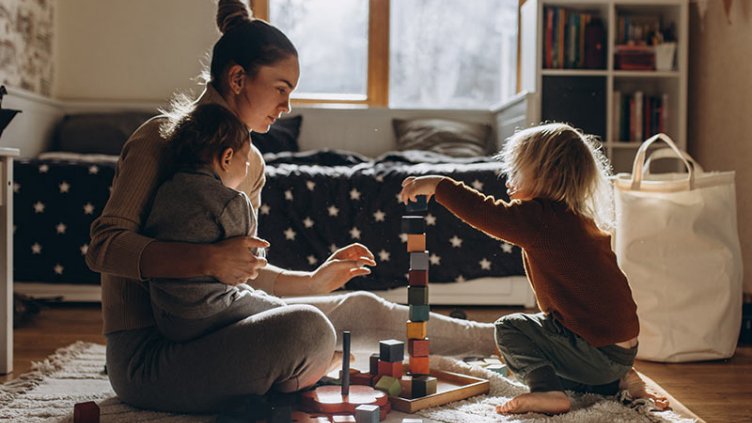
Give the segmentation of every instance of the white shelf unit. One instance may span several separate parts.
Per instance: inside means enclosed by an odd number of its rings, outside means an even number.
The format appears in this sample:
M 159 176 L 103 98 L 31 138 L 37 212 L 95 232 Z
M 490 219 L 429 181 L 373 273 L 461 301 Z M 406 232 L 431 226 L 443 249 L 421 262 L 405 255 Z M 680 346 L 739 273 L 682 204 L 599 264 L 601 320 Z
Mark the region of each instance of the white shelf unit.
M 562 109 L 587 114 L 592 127 L 599 128 L 599 134 L 615 172 L 628 172 L 640 142 L 626 141 L 616 136 L 614 92 L 618 91 L 624 95 L 631 95 L 640 90 L 645 96 L 668 96 L 668 110 L 667 123 L 664 131 L 685 151 L 687 147 L 687 91 L 688 69 L 688 0 L 526 0 L 521 9 L 520 29 L 521 39 L 521 89 L 533 93 L 533 122 L 564 120 L 588 132 L 585 122 L 559 118 L 550 112 L 551 103 Z M 545 8 L 550 6 L 561 7 L 568 11 L 590 13 L 602 20 L 605 31 L 605 67 L 601 69 L 545 69 L 544 50 L 546 26 Z M 658 16 L 663 25 L 674 25 L 677 45 L 673 70 L 663 71 L 636 71 L 615 69 L 616 35 L 619 16 L 637 17 Z M 553 97 L 552 93 L 575 89 L 577 84 L 582 88 L 591 86 L 592 101 L 583 101 L 583 97 L 568 100 L 566 95 Z M 647 139 L 651 134 L 643 134 L 642 140 Z M 587 107 L 594 112 L 588 115 Z

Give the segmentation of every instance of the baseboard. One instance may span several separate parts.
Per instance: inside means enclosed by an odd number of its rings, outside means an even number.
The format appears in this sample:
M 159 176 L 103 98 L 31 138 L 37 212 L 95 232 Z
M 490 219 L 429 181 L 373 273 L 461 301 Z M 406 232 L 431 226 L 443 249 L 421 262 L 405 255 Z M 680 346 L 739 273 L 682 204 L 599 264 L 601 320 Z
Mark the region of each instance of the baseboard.
M 439 283 L 431 284 L 429 290 L 429 301 L 431 305 L 486 306 L 512 305 L 530 307 L 535 307 L 534 295 L 525 276 L 512 276 L 496 278 L 481 278 L 461 283 Z M 15 282 L 13 291 L 35 298 L 58 298 L 62 301 L 69 302 L 101 302 L 101 287 L 97 285 L 71 284 L 57 284 L 26 282 Z M 406 303 L 407 297 L 407 288 L 403 287 L 385 291 L 372 291 L 376 294 L 390 301 L 398 303 Z

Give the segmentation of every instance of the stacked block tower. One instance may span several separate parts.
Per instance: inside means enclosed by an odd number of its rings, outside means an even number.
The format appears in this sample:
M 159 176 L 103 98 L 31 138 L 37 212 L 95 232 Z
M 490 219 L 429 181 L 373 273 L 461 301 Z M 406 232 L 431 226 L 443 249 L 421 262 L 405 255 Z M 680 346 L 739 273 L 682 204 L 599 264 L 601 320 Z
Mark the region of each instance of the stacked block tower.
M 410 397 L 418 397 L 432 394 L 436 392 L 436 379 L 430 376 L 429 362 L 430 342 L 427 333 L 427 324 L 430 317 L 428 277 L 429 263 L 429 254 L 426 248 L 426 226 L 425 215 L 427 211 L 427 202 L 425 196 L 418 196 L 415 202 L 409 202 L 406 209 L 408 213 L 402 217 L 402 232 L 407 234 L 407 251 L 410 256 L 408 276 L 408 295 L 409 319 L 406 324 L 407 346 L 409 357 L 409 370 L 412 380 L 403 380 L 403 387 L 411 390 Z

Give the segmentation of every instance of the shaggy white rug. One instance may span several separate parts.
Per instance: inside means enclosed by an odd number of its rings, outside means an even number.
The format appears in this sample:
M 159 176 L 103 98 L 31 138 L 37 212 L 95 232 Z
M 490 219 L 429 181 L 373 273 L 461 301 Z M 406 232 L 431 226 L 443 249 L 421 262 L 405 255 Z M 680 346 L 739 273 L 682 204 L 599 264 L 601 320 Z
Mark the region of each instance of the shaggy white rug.
M 78 402 L 95 401 L 100 405 L 102 423 L 144 421 L 164 423 L 175 422 L 215 422 L 216 416 L 194 416 L 153 412 L 136 409 L 120 402 L 115 395 L 103 370 L 105 359 L 105 347 L 101 345 L 79 342 L 61 349 L 44 361 L 34 364 L 32 371 L 0 386 L 0 420 L 9 420 L 15 422 L 72 422 L 73 405 Z M 495 414 L 494 406 L 517 394 L 525 392 L 524 386 L 484 369 L 470 366 L 459 360 L 443 357 L 431 357 L 431 367 L 482 377 L 490 380 L 490 390 L 489 394 L 431 409 L 421 410 L 416 417 L 422 418 L 424 422 L 469 423 L 498 422 L 672 422 L 692 422 L 672 412 L 652 412 L 648 402 L 626 401 L 627 405 L 622 405 L 619 401 L 594 395 L 577 395 L 573 397 L 574 404 L 572 412 L 563 415 L 551 416 L 530 413 L 518 416 L 503 416 Z M 392 411 L 385 422 L 401 422 L 407 415 Z

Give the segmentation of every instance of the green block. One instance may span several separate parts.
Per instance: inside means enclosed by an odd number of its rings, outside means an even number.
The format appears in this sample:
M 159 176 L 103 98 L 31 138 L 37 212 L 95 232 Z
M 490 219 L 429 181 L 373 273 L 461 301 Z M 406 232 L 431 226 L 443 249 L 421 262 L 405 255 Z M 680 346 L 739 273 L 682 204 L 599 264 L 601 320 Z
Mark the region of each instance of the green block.
M 379 390 L 386 392 L 390 396 L 398 396 L 401 392 L 401 386 L 399 380 L 390 376 L 382 376 L 378 381 L 374 387 Z

